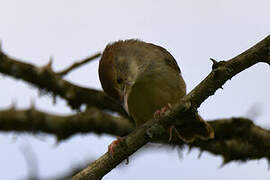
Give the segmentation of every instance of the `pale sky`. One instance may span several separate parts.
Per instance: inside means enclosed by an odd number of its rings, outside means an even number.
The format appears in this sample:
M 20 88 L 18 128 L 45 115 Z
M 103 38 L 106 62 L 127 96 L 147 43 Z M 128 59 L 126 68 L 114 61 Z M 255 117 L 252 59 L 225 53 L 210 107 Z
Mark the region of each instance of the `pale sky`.
M 51 56 L 54 60 L 53 65 L 54 70 L 60 70 L 78 60 L 103 50 L 107 43 L 121 39 L 136 38 L 163 46 L 177 59 L 189 91 L 201 81 L 211 70 L 211 63 L 208 59 L 226 60 L 239 54 L 270 34 L 269 12 L 270 0 L 210 0 L 202 1 L 188 0 L 184 1 L 170 0 L 165 1 L 157 0 L 139 0 L 135 1 L 119 0 L 110 1 L 100 0 L 96 1 L 78 0 L 0 0 L 0 38 L 3 50 L 9 55 L 38 66 L 45 65 Z M 132 156 L 129 165 L 122 165 L 105 176 L 104 180 L 122 180 L 153 179 L 159 180 L 168 179 L 204 179 L 235 180 L 242 179 L 249 180 L 258 179 L 263 180 L 269 179 L 270 175 L 266 159 L 251 161 L 244 163 L 231 163 L 220 169 L 221 157 L 205 153 L 198 159 L 199 150 L 193 150 L 189 154 L 185 148 L 180 159 L 178 150 L 159 145 L 152 149 L 143 149 Z M 37 160 L 37 166 L 38 174 L 41 178 L 50 177 L 66 171 L 76 165 L 98 157 L 106 151 L 108 145 L 115 137 L 91 135 L 77 135 L 57 145 L 53 136 L 20 134 L 12 133 L 2 134 L 0 136 L 1 151 L 0 156 L 0 179 L 15 180 L 27 177 L 28 169 L 22 150 L 30 147 Z M 259 107 L 261 114 L 254 120 L 256 124 L 269 128 L 270 106 L 269 100 L 270 84 L 265 82 L 270 75 L 269 67 L 264 64 L 258 64 L 235 77 L 230 81 L 226 83 L 223 90 L 218 90 L 215 95 L 206 100 L 199 109 L 200 114 L 206 119 L 228 118 L 234 116 L 248 116 L 250 110 Z M 58 99 L 57 104 L 53 105 L 51 97 L 47 96 L 38 97 L 38 90 L 22 81 L 17 81 L 5 75 L 0 75 L 0 109 L 8 109 L 13 102 L 17 108 L 28 108 L 33 100 L 38 110 L 61 114 L 67 114 L 74 113 L 66 105 L 65 101 Z M 98 60 L 74 71 L 66 77 L 69 81 L 82 86 L 101 89 L 97 74 Z

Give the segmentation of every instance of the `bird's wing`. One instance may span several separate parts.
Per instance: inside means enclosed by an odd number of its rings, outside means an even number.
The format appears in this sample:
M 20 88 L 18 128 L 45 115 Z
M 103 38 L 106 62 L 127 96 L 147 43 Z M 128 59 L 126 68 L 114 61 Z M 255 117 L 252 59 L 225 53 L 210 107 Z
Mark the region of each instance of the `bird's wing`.
M 164 48 L 160 46 L 158 46 L 154 44 L 148 43 L 160 50 L 164 56 L 164 58 L 163 58 L 165 62 L 165 64 L 169 66 L 179 73 L 181 73 L 181 71 L 176 61 L 172 55 Z

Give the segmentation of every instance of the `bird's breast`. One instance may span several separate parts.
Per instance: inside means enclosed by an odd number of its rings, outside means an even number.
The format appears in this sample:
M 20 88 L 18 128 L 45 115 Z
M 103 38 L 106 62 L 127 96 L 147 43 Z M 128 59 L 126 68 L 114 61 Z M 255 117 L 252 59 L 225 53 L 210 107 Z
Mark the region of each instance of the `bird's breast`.
M 158 73 L 148 73 L 135 82 L 130 91 L 127 97 L 127 104 L 129 113 L 135 121 L 137 126 L 141 125 L 148 120 L 153 118 L 154 112 L 160 109 L 170 103 L 172 106 L 184 96 L 186 92 L 186 88 L 185 83 L 180 74 L 174 72 L 170 72 Z

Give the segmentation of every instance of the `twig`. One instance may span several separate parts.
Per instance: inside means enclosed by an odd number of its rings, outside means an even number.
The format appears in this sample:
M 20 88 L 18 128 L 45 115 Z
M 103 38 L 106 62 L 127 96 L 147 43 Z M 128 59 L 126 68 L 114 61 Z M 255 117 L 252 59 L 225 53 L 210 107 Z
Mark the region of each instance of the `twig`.
M 125 146 L 117 146 L 112 159 L 109 153 L 106 153 L 85 169 L 73 177 L 74 180 L 83 180 L 81 179 L 95 180 L 100 179 L 120 163 L 127 158 L 152 139 L 149 136 L 149 132 L 150 130 L 154 132 L 159 130 L 154 130 L 161 125 L 168 125 L 176 123 L 186 123 L 182 121 L 187 112 L 194 112 L 201 104 L 204 101 L 210 96 L 214 94 L 216 90 L 223 86 L 226 81 L 232 78 L 233 76 L 259 62 L 267 62 L 269 58 L 270 54 L 270 49 L 268 48 L 270 45 L 270 35 L 263 40 L 254 46 L 243 53 L 232 59 L 228 61 L 223 61 L 217 64 L 210 74 L 197 86 L 187 95 L 181 99 L 178 106 L 170 113 L 165 117 L 157 121 L 153 119 L 147 122 L 142 126 L 134 130 L 130 135 L 126 136 L 125 141 Z
M 56 73 L 57 75 L 62 76 L 66 75 L 71 71 L 79 67 L 80 66 L 81 66 L 101 56 L 101 53 L 96 53 L 95 55 L 88 57 L 78 62 L 76 62 L 69 67 L 61 71 Z

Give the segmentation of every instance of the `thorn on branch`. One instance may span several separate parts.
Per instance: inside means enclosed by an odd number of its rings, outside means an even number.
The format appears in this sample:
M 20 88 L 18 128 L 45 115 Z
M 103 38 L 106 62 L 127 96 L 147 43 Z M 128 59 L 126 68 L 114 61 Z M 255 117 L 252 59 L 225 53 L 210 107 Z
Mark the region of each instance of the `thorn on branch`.
M 203 152 L 204 151 L 200 150 L 197 158 L 200 159 L 202 155 Z
M 53 72 L 52 65 L 53 61 L 53 57 L 51 56 L 49 59 L 49 60 L 48 64 L 47 64 L 42 67 L 38 68 L 38 73 L 41 74 L 45 71 Z
M 218 63 L 215 59 L 211 58 L 210 59 L 213 63 L 214 64 Z
M 215 59 L 211 58 L 209 59 L 213 62 L 212 69 L 213 70 L 214 70 L 220 67 L 221 66 L 222 66 L 227 62 L 225 61 L 216 61 Z
M 125 164 L 128 165 L 129 163 L 129 156 L 126 160 Z
M 226 155 L 223 155 L 223 161 L 221 165 L 220 164 L 219 168 L 222 168 L 230 162 L 231 161 L 224 156 Z
M 50 56 L 48 64 L 44 67 L 48 69 L 46 70 L 52 71 L 53 58 L 54 57 Z
M 213 70 L 217 68 L 218 64 L 218 63 L 215 59 L 211 58 L 210 59 L 212 62 L 213 63 L 212 68 Z
M 192 146 L 188 146 L 188 149 L 187 154 L 190 154 L 192 150 Z

